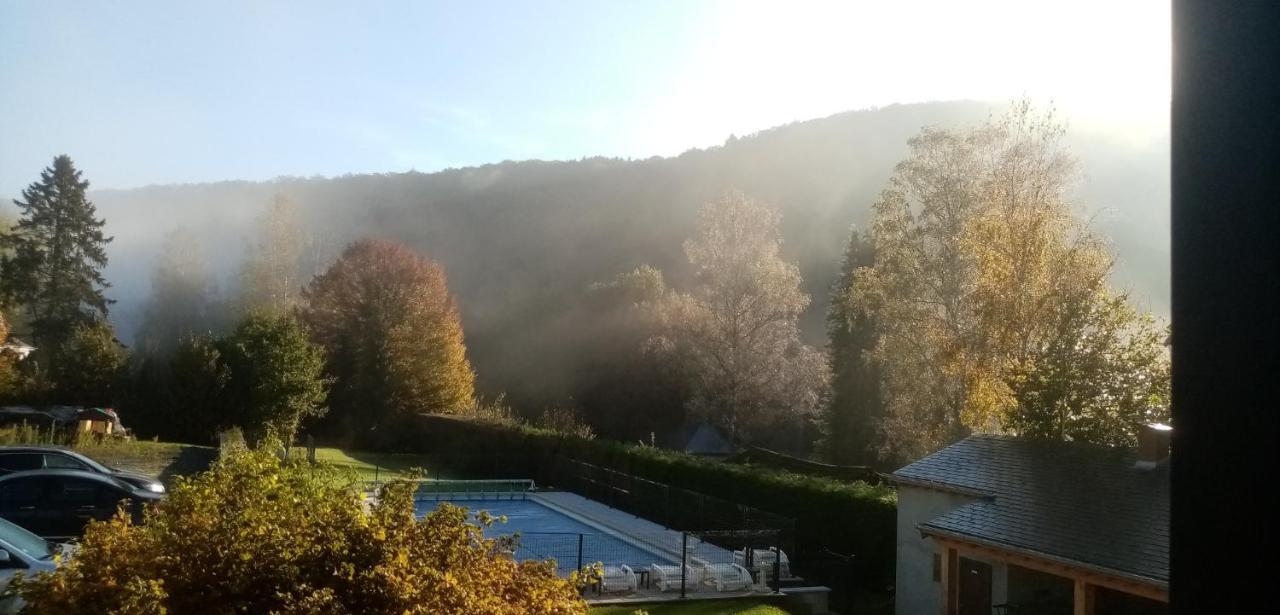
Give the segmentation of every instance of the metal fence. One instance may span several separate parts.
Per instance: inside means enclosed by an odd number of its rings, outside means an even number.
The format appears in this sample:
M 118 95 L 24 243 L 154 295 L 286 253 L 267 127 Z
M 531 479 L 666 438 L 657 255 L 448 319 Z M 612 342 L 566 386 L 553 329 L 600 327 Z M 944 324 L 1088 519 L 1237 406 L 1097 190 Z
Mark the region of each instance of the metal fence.
M 731 531 L 708 532 L 632 532 L 627 534 L 530 532 L 514 535 L 510 554 L 519 560 L 554 560 L 558 573 L 564 577 L 576 570 L 595 568 L 598 579 L 590 588 L 596 594 L 668 594 L 686 597 L 696 593 L 754 594 L 778 592 L 785 582 L 792 578 L 789 555 L 778 547 L 779 532 L 771 530 Z
M 744 504 L 677 487 L 562 456 L 556 459 L 557 486 L 674 529 L 695 532 L 714 530 L 738 531 L 769 530 L 778 532 L 788 540 L 794 529 L 794 520 Z

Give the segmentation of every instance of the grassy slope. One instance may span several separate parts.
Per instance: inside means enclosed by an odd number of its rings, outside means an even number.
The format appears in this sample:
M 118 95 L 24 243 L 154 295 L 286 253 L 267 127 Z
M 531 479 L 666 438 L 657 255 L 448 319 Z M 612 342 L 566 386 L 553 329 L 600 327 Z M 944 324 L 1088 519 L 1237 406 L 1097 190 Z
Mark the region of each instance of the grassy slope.
M 751 600 L 734 600 L 730 601 L 714 600 L 697 600 L 677 603 L 599 607 L 591 609 L 591 615 L 630 615 L 640 609 L 650 615 L 788 615 L 788 612 L 770 604 Z
M 426 457 L 420 455 L 408 454 L 374 453 L 357 451 L 346 451 L 336 448 L 316 447 L 316 461 L 331 464 L 340 468 L 355 471 L 361 480 L 384 480 L 395 477 L 399 473 L 415 469 L 425 469 L 432 478 L 448 478 L 449 476 L 441 473 L 429 463 Z M 306 448 L 294 448 L 291 452 L 291 456 L 306 457 Z

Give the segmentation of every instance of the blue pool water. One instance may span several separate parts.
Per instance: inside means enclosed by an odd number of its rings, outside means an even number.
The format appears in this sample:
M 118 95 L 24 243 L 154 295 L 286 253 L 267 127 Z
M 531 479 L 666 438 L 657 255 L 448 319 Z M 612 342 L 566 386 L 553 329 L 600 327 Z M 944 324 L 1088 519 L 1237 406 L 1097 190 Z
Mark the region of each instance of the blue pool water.
M 599 562 L 610 565 L 626 564 L 633 568 L 647 568 L 651 563 L 673 564 L 670 558 L 642 549 L 551 509 L 533 500 L 472 500 L 449 502 L 474 512 L 483 510 L 494 516 L 506 516 L 506 524 L 497 522 L 485 531 L 487 535 L 496 536 L 519 534 L 519 546 L 516 552 L 517 559 L 555 559 L 560 574 L 567 574 L 578 567 L 579 535 L 581 539 L 583 565 Z M 421 516 L 435 509 L 438 503 L 434 501 L 417 502 L 417 514 Z

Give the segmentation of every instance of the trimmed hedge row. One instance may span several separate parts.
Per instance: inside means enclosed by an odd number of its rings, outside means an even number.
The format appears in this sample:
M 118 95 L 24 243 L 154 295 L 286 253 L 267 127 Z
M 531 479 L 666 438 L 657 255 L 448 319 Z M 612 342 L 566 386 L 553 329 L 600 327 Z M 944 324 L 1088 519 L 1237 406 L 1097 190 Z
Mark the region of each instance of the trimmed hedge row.
M 896 498 L 890 487 L 840 481 L 776 470 L 760 465 L 742 465 L 719 462 L 677 452 L 610 441 L 583 439 L 544 429 L 476 421 L 455 417 L 427 415 L 412 418 L 381 445 L 431 456 L 454 474 L 479 478 L 531 478 L 542 484 L 567 484 L 568 478 L 556 474 L 563 465 L 555 463 L 559 457 L 571 458 L 632 475 L 735 502 L 794 519 L 796 549 L 813 555 L 826 551 L 857 556 L 863 582 L 880 588 L 893 582 L 895 554 Z

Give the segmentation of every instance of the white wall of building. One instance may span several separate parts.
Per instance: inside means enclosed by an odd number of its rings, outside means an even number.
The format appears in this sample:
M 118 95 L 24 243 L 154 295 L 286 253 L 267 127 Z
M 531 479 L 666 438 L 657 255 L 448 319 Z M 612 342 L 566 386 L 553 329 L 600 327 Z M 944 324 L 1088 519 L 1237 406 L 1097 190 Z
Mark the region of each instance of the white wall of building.
M 934 579 L 934 554 L 942 552 L 932 539 L 922 537 L 917 526 L 974 500 L 970 497 L 936 490 L 900 485 L 898 489 L 895 601 L 897 615 L 938 615 L 942 608 L 942 584 Z M 1007 593 L 1007 567 L 1000 562 L 971 557 L 992 566 L 992 604 L 1004 603 Z

